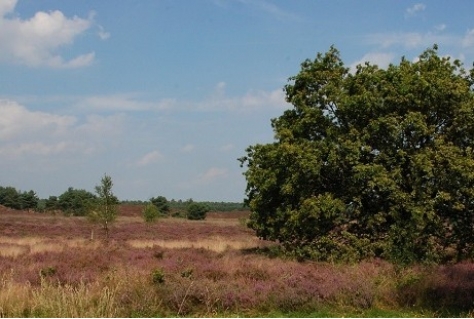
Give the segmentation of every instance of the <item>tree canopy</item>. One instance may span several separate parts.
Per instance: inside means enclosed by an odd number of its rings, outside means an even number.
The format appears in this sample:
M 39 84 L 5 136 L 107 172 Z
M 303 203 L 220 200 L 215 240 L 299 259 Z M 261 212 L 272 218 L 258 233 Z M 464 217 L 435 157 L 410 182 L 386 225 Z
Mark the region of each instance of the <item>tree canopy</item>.
M 326 260 L 354 260 L 377 256 L 404 263 L 416 261 L 440 261 L 452 257 L 463 259 L 474 255 L 474 70 L 466 71 L 458 60 L 438 56 L 436 45 L 422 53 L 415 62 L 402 58 L 398 65 L 391 64 L 385 70 L 369 63 L 359 66 L 351 72 L 344 64 L 337 49 L 332 46 L 325 54 L 319 53 L 314 60 L 305 60 L 298 75 L 291 77 L 285 88 L 286 100 L 294 106 L 270 122 L 276 135 L 274 143 L 251 145 L 240 160 L 247 169 L 244 174 L 247 180 L 246 201 L 251 210 L 250 225 L 261 238 L 280 242 L 287 251 L 298 256 Z
M 0 186 L 0 205 L 3 205 L 7 207 L 19 210 L 22 209 L 37 209 L 39 199 L 36 194 L 33 190 L 22 192 L 17 190 L 13 187 L 9 186 L 5 187 Z
M 69 187 L 68 190 L 63 193 L 58 197 L 52 196 L 49 197 L 45 205 L 50 209 L 55 209 L 59 208 L 66 214 L 77 216 L 85 216 L 93 205 L 96 203 L 97 197 L 92 193 L 83 189 L 74 189 L 73 187 Z
M 154 197 L 151 198 L 150 201 L 158 210 L 160 214 L 167 215 L 170 213 L 170 206 L 168 200 L 163 196 L 157 196 L 156 198 Z

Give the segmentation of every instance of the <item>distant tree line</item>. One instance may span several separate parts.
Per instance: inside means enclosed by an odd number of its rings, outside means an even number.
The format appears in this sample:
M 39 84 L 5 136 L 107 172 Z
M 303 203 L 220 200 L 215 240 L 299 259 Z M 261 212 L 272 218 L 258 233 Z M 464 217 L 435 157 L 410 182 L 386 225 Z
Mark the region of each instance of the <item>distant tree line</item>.
M 205 205 L 209 208 L 209 211 L 231 211 L 242 210 L 246 208 L 243 202 L 222 202 L 200 201 L 194 201 L 192 199 L 185 201 L 177 200 L 179 201 L 171 200 L 170 202 L 170 206 L 174 208 L 183 208 L 187 207 L 190 201 L 193 202 Z
M 248 209 L 243 202 L 223 202 L 201 201 L 194 201 L 193 199 L 181 200 L 172 199 L 167 201 L 170 209 L 178 210 L 182 210 L 186 209 L 191 202 L 206 205 L 209 209 L 209 211 L 223 211 L 221 212 L 230 211 L 236 211 Z M 145 205 L 149 202 L 138 200 L 125 200 L 121 202 L 122 204 L 139 205 Z M 164 196 L 159 196 L 156 198 L 163 197 Z
M 27 210 L 32 209 L 36 209 L 39 202 L 39 198 L 33 190 L 22 192 L 18 190 L 11 186 L 5 187 L 0 186 L 0 205 L 10 208 L 15 209 Z
M 58 196 L 50 196 L 46 199 L 40 199 L 33 190 L 22 192 L 11 186 L 6 187 L 0 186 L 0 205 L 10 208 L 20 210 L 33 210 L 41 212 L 48 211 L 63 211 L 66 215 L 77 216 L 84 216 L 87 214 L 91 207 L 95 205 L 98 199 L 96 195 L 83 189 L 74 189 L 73 187 L 69 187 L 65 192 Z M 118 200 L 115 196 L 115 200 L 118 204 Z
M 40 199 L 33 190 L 23 192 L 18 190 L 11 186 L 5 187 L 0 186 L 0 205 L 13 209 L 24 210 L 33 210 L 41 212 L 48 212 L 60 211 L 69 216 L 86 216 L 91 209 L 97 204 L 98 196 L 93 193 L 83 189 L 77 189 L 70 187 L 64 192 L 58 196 L 50 196 L 44 199 Z M 203 219 L 204 214 L 210 211 L 232 211 L 245 209 L 244 204 L 235 202 L 213 202 L 207 201 L 199 202 L 192 199 L 184 200 L 168 200 L 163 196 L 152 197 L 149 201 L 120 201 L 114 195 L 114 203 L 141 205 L 153 204 L 158 210 L 158 215 L 163 217 L 165 216 L 182 217 L 192 219 Z

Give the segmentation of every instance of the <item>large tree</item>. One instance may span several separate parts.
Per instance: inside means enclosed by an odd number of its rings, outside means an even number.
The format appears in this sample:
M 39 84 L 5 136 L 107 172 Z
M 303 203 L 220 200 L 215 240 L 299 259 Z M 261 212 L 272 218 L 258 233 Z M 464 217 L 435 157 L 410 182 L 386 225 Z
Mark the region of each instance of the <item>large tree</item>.
M 359 66 L 351 72 L 344 64 L 337 49 L 332 47 L 324 54 L 319 53 L 314 60 L 307 60 L 302 63 L 300 72 L 285 86 L 286 100 L 294 106 L 270 123 L 276 135 L 273 143 L 250 146 L 240 161 L 247 169 L 244 174 L 247 180 L 247 203 L 251 209 L 250 225 L 261 238 L 278 241 L 290 252 L 303 257 L 310 257 L 322 260 L 359 259 L 377 255 L 402 263 L 426 260 L 439 260 L 454 252 L 458 260 L 474 255 L 474 105 L 473 85 L 474 71 L 466 72 L 458 60 L 438 56 L 436 45 L 421 54 L 414 63 L 402 58 L 399 64 L 383 69 L 369 63 Z

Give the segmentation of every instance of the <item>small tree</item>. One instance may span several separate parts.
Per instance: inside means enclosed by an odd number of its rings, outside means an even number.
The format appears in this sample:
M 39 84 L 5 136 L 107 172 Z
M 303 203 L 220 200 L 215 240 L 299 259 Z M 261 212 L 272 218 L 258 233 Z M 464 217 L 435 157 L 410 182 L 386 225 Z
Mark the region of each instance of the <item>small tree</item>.
M 187 207 L 187 219 L 192 220 L 204 220 L 206 217 L 206 215 L 209 210 L 208 206 L 204 204 L 193 202 L 191 202 Z
M 160 212 L 156 205 L 149 203 L 144 208 L 142 212 L 143 216 L 144 219 L 146 223 L 151 223 L 153 222 L 159 217 L 160 213 Z
M 106 174 L 101 180 L 101 184 L 96 186 L 95 190 L 98 196 L 95 207 L 96 208 L 92 209 L 89 215 L 92 221 L 100 223 L 105 231 L 107 240 L 109 236 L 109 224 L 113 222 L 116 218 L 117 214 L 117 208 L 118 200 L 112 192 L 112 188 L 113 184 L 111 177 Z

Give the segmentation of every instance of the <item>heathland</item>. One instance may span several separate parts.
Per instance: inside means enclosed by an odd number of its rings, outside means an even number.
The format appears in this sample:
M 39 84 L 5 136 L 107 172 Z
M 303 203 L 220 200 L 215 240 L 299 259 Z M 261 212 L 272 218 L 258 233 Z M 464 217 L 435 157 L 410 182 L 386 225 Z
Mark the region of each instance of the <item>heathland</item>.
M 0 207 L 0 317 L 171 317 L 182 316 L 191 317 L 276 316 L 399 317 L 472 316 L 474 300 L 474 265 L 468 262 L 449 265 L 414 265 L 407 267 L 397 267 L 385 261 L 375 259 L 353 264 L 337 264 L 307 261 L 301 262 L 282 257 L 275 243 L 259 240 L 245 224 L 249 211 L 209 212 L 205 220 L 195 221 L 168 217 L 159 219 L 154 223 L 145 223 L 141 215 L 142 205 L 120 205 L 118 219 L 111 227 L 108 241 L 99 225 L 91 223 L 84 217 L 67 217 L 61 214 L 29 212 Z

